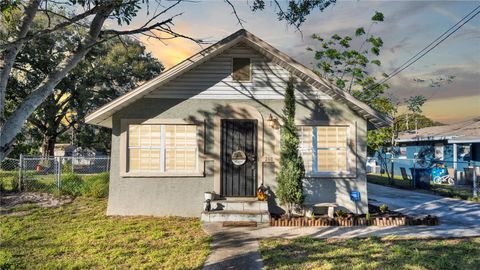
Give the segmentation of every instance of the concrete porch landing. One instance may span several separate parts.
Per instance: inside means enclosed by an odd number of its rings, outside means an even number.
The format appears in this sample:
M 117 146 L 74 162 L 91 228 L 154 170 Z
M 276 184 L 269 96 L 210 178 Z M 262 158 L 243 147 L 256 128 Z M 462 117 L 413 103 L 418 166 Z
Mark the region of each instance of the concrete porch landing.
M 259 201 L 255 199 L 246 198 L 248 199 L 235 199 L 219 200 L 215 200 L 211 202 L 211 211 L 203 211 L 201 215 L 201 220 L 204 222 L 213 222 L 236 221 L 251 221 L 261 223 L 265 223 L 269 222 L 270 216 L 268 209 L 268 205 L 266 201 Z

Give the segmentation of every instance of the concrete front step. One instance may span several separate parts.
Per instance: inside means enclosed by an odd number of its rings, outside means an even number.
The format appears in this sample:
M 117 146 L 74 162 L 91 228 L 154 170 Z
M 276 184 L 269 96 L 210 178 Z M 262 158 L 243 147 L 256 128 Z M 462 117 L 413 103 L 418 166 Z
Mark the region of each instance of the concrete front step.
M 236 199 L 234 200 L 228 199 L 226 200 L 215 200 L 211 202 L 211 209 L 214 210 L 238 211 L 268 211 L 268 205 L 267 201 L 261 201 L 249 199 Z
M 237 221 L 248 221 L 260 223 L 265 223 L 269 222 L 270 216 L 269 211 L 261 211 L 255 210 L 257 211 L 247 210 L 238 211 L 232 210 L 215 210 L 213 211 L 203 211 L 201 215 L 201 220 L 204 222 L 214 222 Z

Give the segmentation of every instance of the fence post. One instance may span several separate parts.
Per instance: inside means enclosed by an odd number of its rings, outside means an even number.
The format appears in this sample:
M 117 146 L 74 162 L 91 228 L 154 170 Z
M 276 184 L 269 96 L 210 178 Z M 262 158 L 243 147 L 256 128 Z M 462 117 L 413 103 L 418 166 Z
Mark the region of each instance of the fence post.
M 478 168 L 474 167 L 473 168 L 473 177 L 472 175 L 473 181 L 473 197 L 476 198 L 478 197 L 478 191 L 477 178 L 477 174 L 476 169 Z
M 57 164 L 56 169 L 57 185 L 57 189 L 59 196 L 60 194 L 60 185 L 61 179 L 60 181 L 61 177 L 61 159 L 60 157 L 56 157 L 55 160 Z
M 23 162 L 23 154 L 20 154 L 19 161 L 19 168 L 18 183 L 18 187 L 19 191 L 22 191 L 23 179 Z

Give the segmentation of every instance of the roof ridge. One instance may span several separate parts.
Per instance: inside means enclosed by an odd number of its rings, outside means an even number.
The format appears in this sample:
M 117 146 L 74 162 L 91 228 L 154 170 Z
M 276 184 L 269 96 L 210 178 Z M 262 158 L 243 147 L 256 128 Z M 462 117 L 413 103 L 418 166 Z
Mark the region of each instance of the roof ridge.
M 113 100 L 86 116 L 86 123 L 99 124 L 108 119 L 113 114 L 115 109 L 118 110 L 131 103 L 146 95 L 155 89 L 160 84 L 164 84 L 189 71 L 213 57 L 219 54 L 243 40 L 247 41 L 251 47 L 272 60 L 276 60 L 276 63 L 317 89 L 333 97 L 344 101 L 358 114 L 378 127 L 388 126 L 393 121 L 390 117 L 375 110 L 346 92 L 338 88 L 334 84 L 323 78 L 299 62 L 269 44 L 245 29 L 240 29 L 219 41 L 200 51 L 163 72 L 156 77 L 150 80 L 133 90 Z

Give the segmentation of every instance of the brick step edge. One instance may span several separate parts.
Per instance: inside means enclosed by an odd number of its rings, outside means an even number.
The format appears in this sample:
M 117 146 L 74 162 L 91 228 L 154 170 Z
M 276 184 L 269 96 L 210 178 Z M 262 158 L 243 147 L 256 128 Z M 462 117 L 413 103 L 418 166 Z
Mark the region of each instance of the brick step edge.
M 427 216 L 419 218 L 407 217 L 376 217 L 368 219 L 364 218 L 318 218 L 314 219 L 304 218 L 305 217 L 287 219 L 270 217 L 270 226 L 341 226 L 345 227 L 360 226 L 417 226 L 419 225 L 434 226 L 439 224 L 439 219 L 435 216 Z

